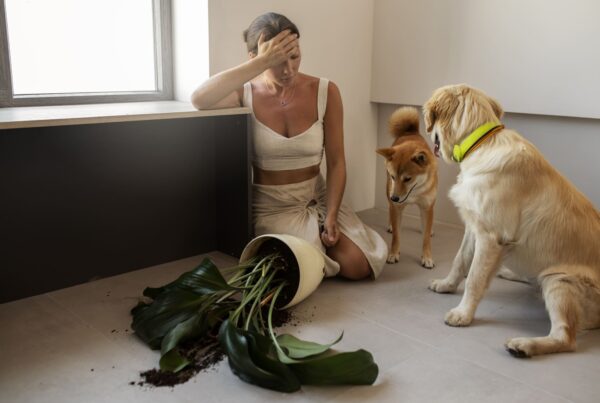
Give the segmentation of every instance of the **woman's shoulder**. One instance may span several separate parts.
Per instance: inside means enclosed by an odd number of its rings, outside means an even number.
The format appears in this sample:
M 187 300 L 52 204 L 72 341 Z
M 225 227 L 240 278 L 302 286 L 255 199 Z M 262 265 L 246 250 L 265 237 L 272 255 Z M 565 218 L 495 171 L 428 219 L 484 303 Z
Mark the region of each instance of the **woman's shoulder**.
M 335 93 L 339 93 L 338 86 L 333 81 L 323 77 L 317 77 L 308 75 L 301 73 L 300 77 L 301 79 L 301 83 L 315 92 L 318 91 L 321 81 L 324 81 L 328 83 L 327 92 L 328 94 Z
M 323 77 L 319 77 L 308 75 L 303 73 L 299 73 L 299 77 L 300 77 L 302 81 L 308 85 L 311 85 L 318 86 L 321 80 L 323 80 L 327 81 L 331 86 L 332 83 L 335 87 L 335 83 L 331 80 L 327 78 Z

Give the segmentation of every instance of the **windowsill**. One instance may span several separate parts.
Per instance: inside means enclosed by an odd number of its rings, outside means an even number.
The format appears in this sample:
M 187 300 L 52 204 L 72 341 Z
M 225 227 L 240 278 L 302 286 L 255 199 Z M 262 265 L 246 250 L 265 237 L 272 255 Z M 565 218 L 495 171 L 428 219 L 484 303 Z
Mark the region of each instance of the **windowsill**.
M 0 108 L 0 129 L 30 128 L 39 127 L 73 125 L 119 122 L 170 119 L 241 114 L 249 114 L 251 109 L 242 107 L 238 108 L 207 110 L 197 111 L 190 103 L 177 101 L 161 101 L 157 102 L 137 102 L 102 104 L 24 107 Z

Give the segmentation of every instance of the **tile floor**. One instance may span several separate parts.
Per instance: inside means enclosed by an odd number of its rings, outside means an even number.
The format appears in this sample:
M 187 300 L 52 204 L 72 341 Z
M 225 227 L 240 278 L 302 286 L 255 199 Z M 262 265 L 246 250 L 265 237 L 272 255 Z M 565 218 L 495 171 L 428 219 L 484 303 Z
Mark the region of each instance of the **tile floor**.
M 248 403 L 280 400 L 285 397 L 290 402 L 318 401 L 333 402 L 517 402 L 600 402 L 600 330 L 579 335 L 577 352 L 517 360 L 504 351 L 503 343 L 508 337 L 546 334 L 550 325 L 542 302 L 529 285 L 495 279 L 478 310 L 473 324 L 466 328 L 450 328 L 443 323 L 444 313 L 458 303 L 463 287 L 457 295 L 438 295 L 426 289 L 430 279 L 446 276 L 463 234 L 459 229 L 436 224 L 433 244 L 436 269 L 427 270 L 419 266 L 421 236 L 417 219 L 405 218 L 403 228 L 402 256 L 399 263 L 387 266 L 378 281 L 352 282 L 335 279 L 327 279 L 312 296 L 295 308 L 296 324 L 290 332 L 306 339 L 325 342 L 334 338 L 344 329 L 344 338 L 338 346 L 341 351 L 364 348 L 372 352 L 381 372 L 376 383 L 368 387 L 304 387 L 302 391 L 289 395 L 269 391 L 243 383 L 231 373 L 225 360 L 212 370 L 200 373 L 185 384 L 162 388 L 131 386 L 130 381 L 139 381 L 139 372 L 157 366 L 159 355 L 145 347 L 131 332 L 129 311 L 145 286 L 164 284 L 195 265 L 204 256 L 197 256 L 0 305 L 0 402 L 235 402 L 241 399 Z M 361 217 L 389 241 L 390 235 L 385 232 L 386 212 L 374 209 L 361 212 Z M 209 254 L 218 265 L 230 265 L 234 260 L 215 251 Z

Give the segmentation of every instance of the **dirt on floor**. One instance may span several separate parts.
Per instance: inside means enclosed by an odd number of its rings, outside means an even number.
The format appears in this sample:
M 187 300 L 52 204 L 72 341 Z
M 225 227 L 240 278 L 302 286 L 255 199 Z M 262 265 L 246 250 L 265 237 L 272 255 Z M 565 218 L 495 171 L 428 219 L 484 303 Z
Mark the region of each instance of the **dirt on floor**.
M 200 372 L 207 371 L 211 369 L 226 357 L 225 352 L 220 346 L 216 336 L 209 336 L 198 339 L 191 340 L 179 346 L 179 353 L 192 363 L 179 372 L 162 371 L 156 368 L 140 372 L 141 380 L 129 382 L 130 385 L 145 386 L 153 386 L 157 387 L 164 386 L 173 386 L 184 383 Z M 290 310 L 280 310 L 273 313 L 273 327 L 279 327 L 286 324 L 293 325 L 293 316 Z

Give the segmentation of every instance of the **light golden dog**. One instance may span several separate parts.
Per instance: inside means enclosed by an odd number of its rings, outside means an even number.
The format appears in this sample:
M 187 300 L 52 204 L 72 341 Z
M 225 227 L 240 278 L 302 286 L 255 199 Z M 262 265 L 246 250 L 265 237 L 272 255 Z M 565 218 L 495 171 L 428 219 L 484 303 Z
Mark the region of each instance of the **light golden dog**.
M 460 174 L 449 194 L 456 205 L 465 224 L 464 238 L 446 279 L 433 280 L 429 288 L 438 293 L 454 292 L 468 271 L 464 294 L 459 305 L 447 313 L 445 321 L 450 326 L 468 326 L 472 321 L 477 307 L 488 285 L 504 258 L 508 267 L 518 275 L 528 278 L 540 285 L 551 323 L 549 336 L 529 338 L 514 338 L 507 341 L 505 347 L 513 356 L 520 357 L 576 350 L 576 330 L 600 327 L 600 215 L 591 202 L 547 162 L 535 147 L 516 132 L 502 127 L 494 128 L 469 149 L 468 136 L 480 127 L 488 128 L 498 125 L 503 112 L 499 103 L 482 92 L 465 84 L 438 88 L 426 103 L 423 112 L 427 129 L 445 161 L 460 161 Z
M 420 208 L 423 237 L 421 263 L 423 267 L 431 269 L 434 265 L 431 250 L 431 242 L 434 206 L 436 198 L 437 184 L 437 162 L 426 141 L 419 133 L 419 114 L 416 108 L 410 107 L 403 107 L 396 110 L 389 119 L 389 131 L 395 139 L 392 147 L 379 149 L 375 151 L 384 157 L 387 173 L 386 197 L 388 201 L 390 230 L 393 235 L 387 262 L 394 263 L 399 260 L 400 248 L 400 227 L 403 210 L 407 204 L 417 204 Z

